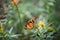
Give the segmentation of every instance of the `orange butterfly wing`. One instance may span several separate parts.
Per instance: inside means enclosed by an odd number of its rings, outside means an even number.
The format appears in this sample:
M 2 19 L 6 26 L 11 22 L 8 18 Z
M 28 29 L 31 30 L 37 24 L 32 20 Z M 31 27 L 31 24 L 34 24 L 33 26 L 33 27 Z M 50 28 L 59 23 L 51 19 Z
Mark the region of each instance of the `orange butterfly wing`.
M 26 25 L 26 29 L 29 29 L 33 28 L 33 23 L 30 23 Z
M 17 5 L 18 4 L 20 0 L 12 0 L 11 3 L 12 7 L 13 6 L 16 4 Z

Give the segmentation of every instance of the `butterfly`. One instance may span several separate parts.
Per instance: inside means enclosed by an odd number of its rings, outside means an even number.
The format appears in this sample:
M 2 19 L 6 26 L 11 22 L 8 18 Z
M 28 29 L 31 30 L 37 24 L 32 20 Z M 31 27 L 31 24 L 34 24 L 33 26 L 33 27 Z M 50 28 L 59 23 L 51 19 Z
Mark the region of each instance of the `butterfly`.
M 34 26 L 35 21 L 37 17 L 35 16 L 33 17 L 29 20 L 25 26 L 25 29 L 32 29 Z

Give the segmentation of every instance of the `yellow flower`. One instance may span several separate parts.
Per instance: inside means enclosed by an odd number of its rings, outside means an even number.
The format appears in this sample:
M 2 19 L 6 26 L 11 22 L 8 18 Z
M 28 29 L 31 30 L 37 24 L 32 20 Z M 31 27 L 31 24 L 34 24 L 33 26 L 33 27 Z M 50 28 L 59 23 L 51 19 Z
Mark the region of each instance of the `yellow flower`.
M 38 23 L 38 26 L 43 27 L 45 23 L 41 21 Z

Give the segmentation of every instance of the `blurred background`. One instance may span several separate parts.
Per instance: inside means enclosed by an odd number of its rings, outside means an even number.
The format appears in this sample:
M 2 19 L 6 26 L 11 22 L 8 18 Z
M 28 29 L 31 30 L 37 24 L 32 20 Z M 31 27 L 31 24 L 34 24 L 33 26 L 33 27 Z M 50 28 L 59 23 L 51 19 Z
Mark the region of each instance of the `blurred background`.
M 0 40 L 60 40 L 60 0 L 0 0 Z M 33 18 L 36 17 L 36 19 Z

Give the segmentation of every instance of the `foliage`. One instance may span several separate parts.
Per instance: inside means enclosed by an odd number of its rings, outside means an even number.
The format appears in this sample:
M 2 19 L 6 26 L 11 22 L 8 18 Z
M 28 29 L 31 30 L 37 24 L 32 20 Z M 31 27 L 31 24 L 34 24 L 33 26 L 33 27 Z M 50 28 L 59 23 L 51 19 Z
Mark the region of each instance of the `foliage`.
M 1 33 L 3 38 L 0 40 L 53 40 L 54 38 L 54 33 L 56 33 L 58 31 L 54 23 L 57 21 L 54 20 L 53 22 L 53 17 L 55 13 L 55 9 L 54 8 L 55 4 L 55 0 L 9 0 L 8 3 L 8 9 L 7 13 L 8 13 L 7 21 L 3 24 L 1 24 L 5 26 L 1 26 L 0 30 L 1 28 L 2 30 L 0 32 Z M 33 28 L 31 29 L 25 29 L 25 26 L 27 22 L 25 21 L 32 18 L 33 16 L 37 16 L 36 23 L 35 23 Z M 4 31 L 3 29 L 4 27 Z M 2 29 L 2 27 L 3 27 L 3 28 Z

